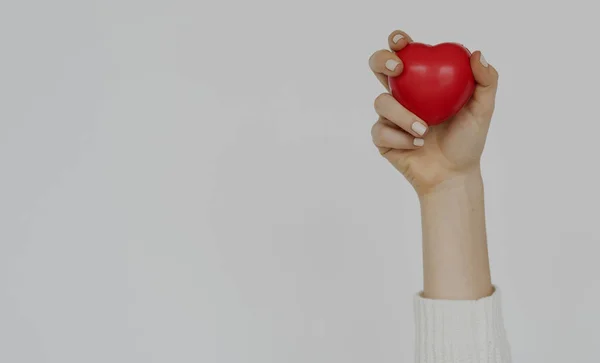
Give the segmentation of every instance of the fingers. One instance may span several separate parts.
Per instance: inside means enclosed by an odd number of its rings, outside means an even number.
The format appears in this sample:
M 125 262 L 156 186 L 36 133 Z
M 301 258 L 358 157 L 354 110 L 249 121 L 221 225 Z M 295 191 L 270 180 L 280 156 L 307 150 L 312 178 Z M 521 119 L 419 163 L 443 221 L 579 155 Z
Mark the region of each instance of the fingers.
M 393 53 L 387 50 L 382 49 L 374 53 L 369 59 L 369 65 L 371 69 L 380 82 L 389 90 L 388 79 L 389 76 L 398 76 L 402 72 L 403 66 L 402 61 Z
M 412 38 L 407 34 L 401 30 L 397 30 L 393 32 L 388 36 L 388 43 L 390 48 L 394 51 L 398 51 L 405 47 L 407 44 L 413 42 Z
M 392 95 L 388 93 L 383 93 L 376 98 L 374 105 L 376 112 L 382 117 L 390 121 L 403 130 L 415 137 L 422 137 L 427 131 L 428 127 L 426 123 L 407 109 L 394 99 Z
M 493 112 L 499 77 L 498 73 L 494 67 L 488 63 L 480 51 L 475 51 L 471 57 L 471 67 L 477 84 L 473 96 L 473 113 L 481 115 Z
M 374 143 L 380 150 L 389 151 L 389 149 L 406 150 L 415 149 L 424 145 L 424 140 L 421 138 L 416 138 L 409 134 L 401 130 L 395 125 L 388 120 L 380 118 L 373 126 L 371 130 L 372 138 Z
M 475 51 L 471 56 L 471 65 L 475 79 L 478 85 L 484 88 L 490 89 L 495 91 L 497 84 L 498 78 L 498 74 L 494 67 L 489 64 L 483 55 L 480 51 Z
M 395 52 L 401 49 L 413 40 L 405 32 L 397 30 L 391 33 L 388 37 L 388 43 L 392 51 L 382 49 L 374 53 L 369 59 L 369 64 L 371 69 L 380 82 L 384 85 L 385 88 L 389 90 L 388 77 L 399 76 L 403 69 L 403 63 L 395 53 Z

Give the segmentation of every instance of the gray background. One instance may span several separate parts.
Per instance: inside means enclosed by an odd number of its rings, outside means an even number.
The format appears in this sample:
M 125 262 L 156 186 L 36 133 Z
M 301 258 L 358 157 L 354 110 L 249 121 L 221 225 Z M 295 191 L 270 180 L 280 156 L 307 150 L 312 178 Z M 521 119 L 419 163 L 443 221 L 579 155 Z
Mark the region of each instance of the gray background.
M 372 52 L 385 46 L 388 33 L 400 27 L 422 42 L 457 41 L 483 53 L 502 73 L 498 105 L 484 159 L 489 237 L 494 281 L 503 289 L 506 319 L 516 362 L 597 362 L 600 234 L 598 227 L 599 174 L 598 115 L 598 26 L 594 1 L 315 1 L 116 1 L 0 1 L 0 361 L 9 363 L 154 362 L 246 362 L 253 363 L 410 362 L 413 358 L 412 295 L 421 288 L 420 224 L 417 197 L 401 176 L 379 156 L 370 139 L 370 126 L 376 119 L 371 102 L 383 90 L 369 72 L 366 60 Z

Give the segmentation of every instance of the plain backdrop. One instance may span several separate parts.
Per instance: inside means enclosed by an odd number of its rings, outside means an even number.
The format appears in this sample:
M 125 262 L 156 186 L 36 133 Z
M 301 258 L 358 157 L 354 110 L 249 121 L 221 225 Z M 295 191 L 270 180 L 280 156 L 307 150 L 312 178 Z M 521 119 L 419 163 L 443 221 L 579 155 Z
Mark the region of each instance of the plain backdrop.
M 600 77 L 597 14 L 593 1 L 384 1 L 307 0 L 303 1 L 81 0 L 28 1 L 0 0 L 0 362 L 15 363 L 152 363 L 156 362 L 251 363 L 413 362 L 413 295 L 422 288 L 419 205 L 413 190 L 371 145 L 370 128 L 376 118 L 372 101 L 383 89 L 368 70 L 368 56 L 386 45 L 389 32 L 401 28 L 423 43 L 455 41 L 480 50 L 501 74 L 498 104 L 483 162 L 493 280 L 503 291 L 504 310 L 515 362 L 598 362 L 600 269 L 598 107 Z

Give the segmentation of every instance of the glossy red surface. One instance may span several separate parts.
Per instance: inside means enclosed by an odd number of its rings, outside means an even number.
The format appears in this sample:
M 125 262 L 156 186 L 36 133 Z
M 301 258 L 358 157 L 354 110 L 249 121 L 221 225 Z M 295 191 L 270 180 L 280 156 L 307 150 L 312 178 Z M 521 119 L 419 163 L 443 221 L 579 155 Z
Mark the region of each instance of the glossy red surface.
M 431 125 L 439 124 L 456 114 L 468 101 L 472 95 L 475 88 L 475 82 L 470 63 L 470 51 L 463 46 L 455 43 L 443 43 L 433 46 L 420 43 L 411 43 L 396 53 L 403 62 L 405 68 L 399 77 L 389 77 L 389 83 L 392 94 L 402 105 Z

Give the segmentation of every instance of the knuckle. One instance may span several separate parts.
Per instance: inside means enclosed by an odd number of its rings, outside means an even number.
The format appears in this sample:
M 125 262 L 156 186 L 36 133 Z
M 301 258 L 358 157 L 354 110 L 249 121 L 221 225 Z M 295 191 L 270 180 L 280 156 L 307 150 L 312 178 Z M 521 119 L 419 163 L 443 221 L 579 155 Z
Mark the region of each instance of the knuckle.
M 386 55 L 390 53 L 391 52 L 385 49 L 380 49 L 374 53 L 378 57 Z
M 379 122 L 377 122 L 372 128 L 371 132 L 372 136 L 373 143 L 377 146 L 383 146 L 386 142 L 386 126 Z
M 376 68 L 376 64 L 379 59 L 383 58 L 388 51 L 384 49 L 381 49 L 373 53 L 369 59 L 369 64 L 372 68 Z
M 499 78 L 499 74 L 497 70 L 492 66 L 490 66 L 490 72 L 492 76 L 494 81 L 497 82 Z
M 375 144 L 377 145 L 379 142 L 381 133 L 382 125 L 382 124 L 378 122 L 374 124 L 371 129 L 371 136 L 374 143 Z
M 388 100 L 390 96 L 388 93 L 382 93 L 376 97 L 374 101 L 374 105 L 375 111 L 380 115 L 385 104 Z
M 375 54 L 377 53 L 373 53 L 373 55 L 372 53 L 368 60 L 368 65 L 369 63 L 370 68 L 373 68 L 373 61 L 375 57 Z

